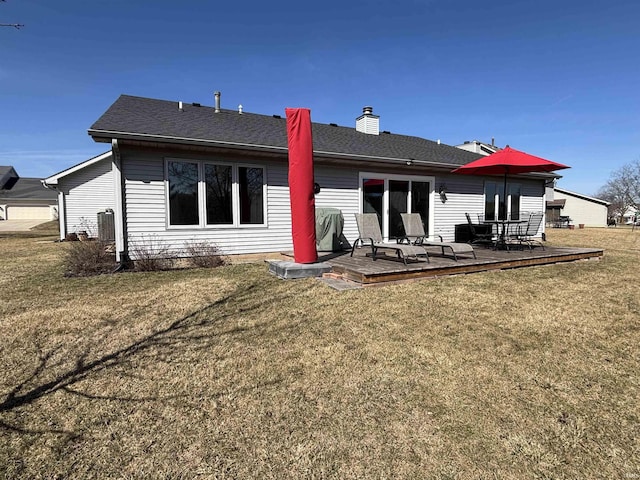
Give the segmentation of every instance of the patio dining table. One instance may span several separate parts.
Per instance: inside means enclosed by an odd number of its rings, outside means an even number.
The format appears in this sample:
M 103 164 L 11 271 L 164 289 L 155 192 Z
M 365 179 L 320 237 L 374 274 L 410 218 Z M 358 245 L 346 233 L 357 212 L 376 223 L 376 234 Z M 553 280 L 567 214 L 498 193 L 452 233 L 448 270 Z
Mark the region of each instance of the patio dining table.
M 503 248 L 509 251 L 509 245 L 507 241 L 507 230 L 510 225 L 519 225 L 527 223 L 527 220 L 501 219 L 503 220 L 484 220 L 482 223 L 490 225 L 497 225 L 499 233 L 495 242 L 494 243 L 494 249 Z

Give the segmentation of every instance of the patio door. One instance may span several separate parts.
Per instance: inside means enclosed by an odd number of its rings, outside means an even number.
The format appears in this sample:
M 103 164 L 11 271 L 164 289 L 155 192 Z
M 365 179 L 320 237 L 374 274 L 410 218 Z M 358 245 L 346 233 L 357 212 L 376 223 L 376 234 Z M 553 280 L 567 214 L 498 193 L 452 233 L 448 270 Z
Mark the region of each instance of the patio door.
M 405 234 L 401 216 L 402 213 L 419 213 L 422 219 L 427 234 L 432 224 L 431 199 L 433 194 L 434 178 L 428 177 L 372 174 L 360 173 L 360 190 L 361 212 L 366 213 L 376 213 L 384 239 L 395 239 L 401 237 Z
M 393 239 L 399 238 L 405 235 L 401 214 L 409 212 L 409 181 L 403 180 L 388 180 L 389 201 L 388 218 L 388 238 Z

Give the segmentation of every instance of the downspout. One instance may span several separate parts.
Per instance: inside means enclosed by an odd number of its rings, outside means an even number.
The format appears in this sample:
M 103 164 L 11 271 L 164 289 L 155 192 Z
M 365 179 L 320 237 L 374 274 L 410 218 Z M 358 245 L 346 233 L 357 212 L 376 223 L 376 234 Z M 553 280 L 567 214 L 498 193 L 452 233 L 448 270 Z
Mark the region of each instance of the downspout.
M 48 184 L 45 180 L 41 180 L 41 183 L 45 188 L 56 191 L 58 195 L 58 216 L 60 237 L 60 241 L 65 240 L 67 232 L 66 229 L 66 213 L 65 196 L 63 191 L 59 189 L 57 185 L 52 185 Z
M 121 162 L 121 155 L 117 139 L 112 139 L 112 168 L 114 185 L 115 201 L 114 215 L 116 250 L 116 261 L 120 263 L 116 270 L 120 270 L 124 268 L 128 259 L 127 250 L 125 239 L 123 196 L 123 180 Z

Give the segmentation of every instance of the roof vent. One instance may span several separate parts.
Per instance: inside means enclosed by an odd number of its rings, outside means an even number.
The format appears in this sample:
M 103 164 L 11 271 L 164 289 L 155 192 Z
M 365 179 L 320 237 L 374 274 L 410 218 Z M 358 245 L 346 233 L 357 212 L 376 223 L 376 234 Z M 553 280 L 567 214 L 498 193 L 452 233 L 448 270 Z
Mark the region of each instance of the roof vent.
M 337 127 L 338 125 L 335 123 L 329 123 L 329 125 L 333 127 Z
M 239 114 L 243 114 L 243 107 L 240 103 L 238 106 L 238 112 Z
M 373 107 L 369 106 L 365 106 L 363 109 L 363 114 L 356 119 L 356 130 L 362 133 L 374 135 L 379 135 L 379 116 L 373 114 Z
M 279 115 L 275 114 L 274 113 L 273 118 L 279 119 L 283 118 Z
M 194 102 L 193 101 L 192 106 L 196 107 L 200 107 L 201 105 L 200 103 Z
M 214 107 L 214 113 L 220 113 L 220 100 L 221 94 L 219 91 L 215 91 L 217 92 L 214 92 L 214 102 L 215 100 Z

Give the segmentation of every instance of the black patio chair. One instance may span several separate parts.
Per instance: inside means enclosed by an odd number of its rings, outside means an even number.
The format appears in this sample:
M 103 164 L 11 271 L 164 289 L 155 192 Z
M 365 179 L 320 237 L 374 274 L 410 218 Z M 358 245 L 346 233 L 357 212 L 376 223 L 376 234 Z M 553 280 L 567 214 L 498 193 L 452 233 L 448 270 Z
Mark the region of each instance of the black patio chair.
M 469 213 L 465 213 L 469 227 L 470 238 L 469 243 L 473 245 L 476 244 L 483 244 L 487 246 L 491 245 L 495 245 L 494 235 L 491 231 L 487 232 L 481 232 L 476 228 L 480 224 L 474 224 L 471 219 Z
M 530 215 L 528 223 L 524 227 L 521 234 L 518 236 L 518 240 L 521 245 L 526 244 L 531 251 L 533 246 L 538 245 L 544 250 L 546 250 L 542 242 L 535 237 L 537 234 L 540 226 L 544 217 L 544 212 L 535 212 Z

